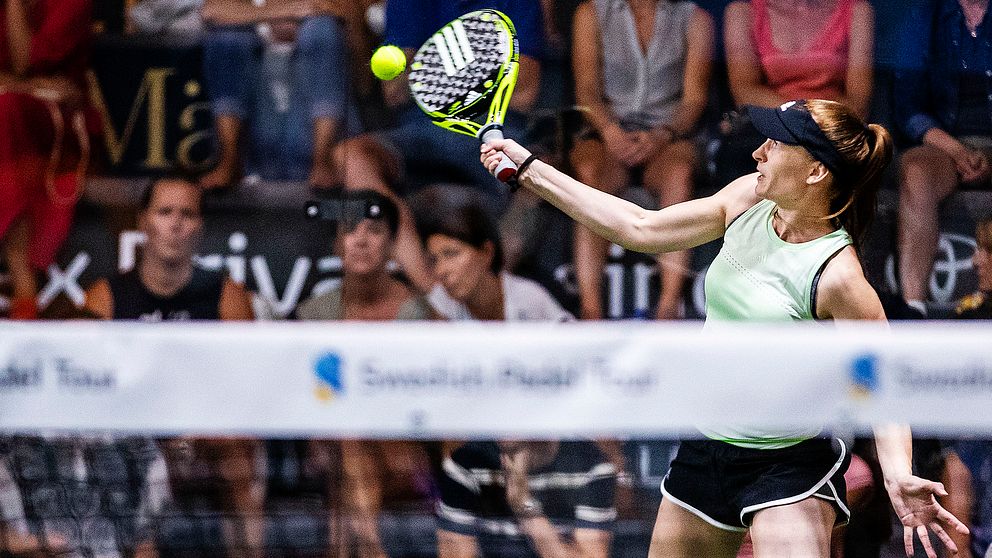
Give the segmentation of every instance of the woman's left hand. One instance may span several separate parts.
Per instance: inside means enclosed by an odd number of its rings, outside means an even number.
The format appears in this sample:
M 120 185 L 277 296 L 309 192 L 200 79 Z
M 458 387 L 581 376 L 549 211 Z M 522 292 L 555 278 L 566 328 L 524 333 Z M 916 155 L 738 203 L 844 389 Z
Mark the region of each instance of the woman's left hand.
M 953 529 L 964 535 L 968 533 L 967 527 L 937 501 L 937 496 L 946 496 L 947 492 L 941 483 L 927 480 L 916 476 L 908 476 L 889 484 L 887 488 L 892 505 L 904 527 L 904 545 L 907 556 L 912 557 L 914 553 L 913 532 L 915 530 L 929 558 L 938 558 L 930 539 L 928 530 L 933 531 L 950 551 L 955 554 L 959 551 L 946 529 Z

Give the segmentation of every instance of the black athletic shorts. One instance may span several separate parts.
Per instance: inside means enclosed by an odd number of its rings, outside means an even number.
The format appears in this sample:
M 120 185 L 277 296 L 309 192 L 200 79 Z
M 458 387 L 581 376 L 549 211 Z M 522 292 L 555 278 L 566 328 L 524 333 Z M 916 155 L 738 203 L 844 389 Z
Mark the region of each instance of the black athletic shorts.
M 838 439 L 814 438 L 784 449 L 749 449 L 714 440 L 697 440 L 683 441 L 661 487 L 664 497 L 716 527 L 733 531 L 744 531 L 750 524 L 754 514 L 762 509 L 794 503 L 810 497 L 817 497 L 831 502 L 837 513 L 836 525 L 846 524 L 851 517 L 847 505 L 844 475 L 850 463 L 850 453 L 845 443 Z

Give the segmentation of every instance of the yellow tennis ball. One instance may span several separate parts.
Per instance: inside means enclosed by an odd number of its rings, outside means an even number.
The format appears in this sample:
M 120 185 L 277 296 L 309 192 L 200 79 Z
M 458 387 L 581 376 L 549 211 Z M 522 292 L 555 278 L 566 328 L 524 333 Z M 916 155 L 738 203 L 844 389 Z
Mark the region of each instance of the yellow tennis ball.
M 403 51 L 395 45 L 386 45 L 377 49 L 372 56 L 370 63 L 371 70 L 376 77 L 382 80 L 392 80 L 404 71 L 406 64 L 406 57 Z

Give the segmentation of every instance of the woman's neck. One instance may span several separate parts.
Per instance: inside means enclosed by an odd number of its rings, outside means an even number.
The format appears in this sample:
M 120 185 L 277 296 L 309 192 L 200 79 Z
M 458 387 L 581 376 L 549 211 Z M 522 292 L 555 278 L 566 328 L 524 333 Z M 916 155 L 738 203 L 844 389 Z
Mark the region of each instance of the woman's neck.
M 380 301 L 388 294 L 394 280 L 384 269 L 367 275 L 357 275 L 345 273 L 342 283 L 342 302 L 345 306 L 349 303 L 367 305 Z
M 139 278 L 146 289 L 157 296 L 166 297 L 173 296 L 189 283 L 193 272 L 193 264 L 191 260 L 176 264 L 152 258 L 143 258 L 139 266 Z
M 466 302 L 466 306 L 470 314 L 478 320 L 493 320 L 500 321 L 505 319 L 503 283 L 499 274 L 487 273 L 480 281 L 473 293 Z
M 806 242 L 823 236 L 837 229 L 833 221 L 824 217 L 829 214 L 825 211 L 809 211 L 803 208 L 793 209 L 787 209 L 777 206 L 774 211 L 772 218 L 772 225 L 777 235 L 784 241 L 794 243 Z

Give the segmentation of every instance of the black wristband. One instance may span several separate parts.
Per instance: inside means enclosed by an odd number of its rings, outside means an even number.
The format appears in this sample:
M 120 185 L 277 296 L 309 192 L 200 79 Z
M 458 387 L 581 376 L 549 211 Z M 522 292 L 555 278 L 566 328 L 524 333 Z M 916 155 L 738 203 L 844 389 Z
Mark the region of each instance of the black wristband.
M 537 159 L 536 155 L 532 154 L 524 160 L 518 167 L 513 177 L 508 180 L 507 183 L 511 193 L 516 191 L 520 188 L 519 178 L 522 173 L 533 161 Z
M 531 154 L 518 166 L 516 174 L 517 177 L 521 176 L 524 171 L 536 160 L 537 160 L 537 156 L 535 154 Z

